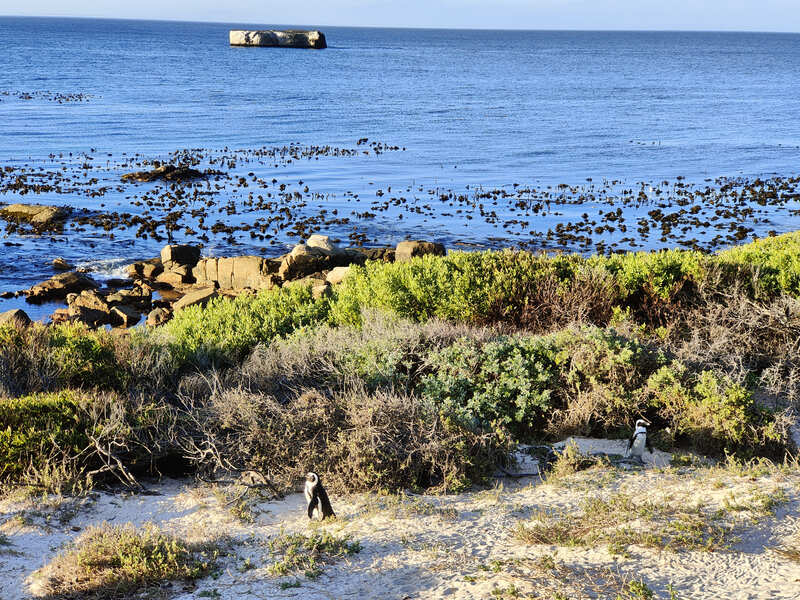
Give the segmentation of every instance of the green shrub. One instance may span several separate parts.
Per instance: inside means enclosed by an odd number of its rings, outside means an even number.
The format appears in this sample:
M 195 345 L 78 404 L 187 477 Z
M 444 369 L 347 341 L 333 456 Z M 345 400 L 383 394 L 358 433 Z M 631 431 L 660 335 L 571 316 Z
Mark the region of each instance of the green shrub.
M 666 360 L 663 356 L 647 348 L 635 339 L 627 339 L 610 330 L 587 327 L 567 329 L 551 335 L 503 337 L 489 343 L 462 341 L 433 355 L 429 362 L 430 373 L 421 382 L 418 391 L 448 414 L 453 415 L 474 426 L 485 428 L 494 423 L 501 424 L 522 440 L 546 433 L 553 435 L 604 433 L 621 427 L 642 408 L 641 387 L 651 372 Z
M 77 456 L 88 444 L 80 406 L 86 399 L 74 392 L 65 391 L 57 393 L 37 395 L 13 399 L 0 399 L 0 480 L 7 481 L 18 480 L 30 466 L 39 470 L 56 455 Z
M 658 297 L 666 301 L 673 297 L 683 283 L 689 279 L 698 282 L 703 279 L 707 267 L 708 257 L 696 251 L 674 250 L 661 250 L 663 251 L 617 254 L 609 257 L 593 256 L 588 261 L 609 271 L 615 278 L 624 300 L 646 290 L 651 290 Z
M 483 345 L 467 340 L 461 341 L 433 355 L 429 361 L 433 372 L 422 380 L 419 390 L 423 397 L 435 403 L 443 413 L 474 428 L 491 429 L 495 423 L 509 429 L 518 437 L 527 437 L 531 432 L 544 430 L 545 416 L 554 408 L 551 397 L 558 377 L 557 349 L 551 340 L 543 338 L 505 338 Z
M 340 538 L 326 531 L 308 536 L 301 534 L 287 534 L 283 532 L 268 542 L 271 557 L 278 560 L 267 566 L 267 571 L 274 576 L 284 576 L 302 572 L 308 577 L 313 579 L 321 574 L 323 565 L 360 552 L 361 546 L 359 542 L 351 542 L 349 537 Z
M 286 289 L 263 291 L 256 295 L 242 295 L 234 299 L 218 298 L 211 301 L 206 307 L 194 306 L 181 311 L 165 326 L 166 339 L 177 365 L 189 363 L 200 365 L 216 362 L 230 363 L 239 361 L 258 344 L 270 342 L 273 338 L 288 334 L 300 327 L 321 323 L 327 319 L 328 302 L 325 298 L 313 300 L 310 287 L 293 286 Z
M 651 376 L 647 384 L 652 406 L 659 417 L 670 424 L 676 439 L 686 441 L 696 449 L 713 454 L 728 453 L 746 456 L 757 454 L 780 456 L 790 444 L 788 431 L 781 413 L 759 406 L 752 391 L 728 377 L 708 370 L 693 372 L 680 363 L 676 362 L 662 368 Z
M 771 295 L 777 294 L 782 291 L 796 297 L 800 297 L 800 232 L 792 232 L 783 235 L 761 239 L 744 245 L 734 247 L 719 253 L 718 258 L 720 263 L 736 269 L 746 268 L 745 275 L 749 271 L 757 270 L 757 291 Z
M 60 324 L 52 327 L 50 333 L 50 346 L 52 359 L 60 371 L 60 379 L 66 387 L 95 387 L 120 389 L 125 383 L 125 372 L 117 361 L 112 336 L 104 331 L 92 331 L 80 324 Z

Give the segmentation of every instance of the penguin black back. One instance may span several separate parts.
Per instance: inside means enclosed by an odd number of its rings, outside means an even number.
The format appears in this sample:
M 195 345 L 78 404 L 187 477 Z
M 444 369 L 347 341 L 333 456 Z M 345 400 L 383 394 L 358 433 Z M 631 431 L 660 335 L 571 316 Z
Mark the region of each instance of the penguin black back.
M 318 511 L 322 520 L 335 516 L 330 500 L 318 474 L 314 472 L 309 472 L 306 477 L 305 494 L 308 504 L 308 517 L 313 520 L 314 510 Z

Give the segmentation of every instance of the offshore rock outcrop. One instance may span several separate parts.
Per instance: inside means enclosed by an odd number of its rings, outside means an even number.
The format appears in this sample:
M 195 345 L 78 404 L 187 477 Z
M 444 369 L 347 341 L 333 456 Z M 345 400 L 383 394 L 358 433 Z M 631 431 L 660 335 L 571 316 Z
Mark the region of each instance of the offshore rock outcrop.
M 237 46 L 282 47 L 318 49 L 327 48 L 326 38 L 322 32 L 315 30 L 287 30 L 283 31 L 275 30 L 231 30 L 229 34 L 230 46 Z
M 93 328 L 108 325 L 117 328 L 133 327 L 146 315 L 146 326 L 154 327 L 166 323 L 175 313 L 194 305 L 203 305 L 218 297 L 232 297 L 280 287 L 309 285 L 315 298 L 326 294 L 348 276 L 353 265 L 362 265 L 368 260 L 387 262 L 408 260 L 417 256 L 445 254 L 445 248 L 440 244 L 424 241 L 404 241 L 395 248 L 340 248 L 326 235 L 314 234 L 282 256 L 271 258 L 250 255 L 227 257 L 202 257 L 199 246 L 172 244 L 163 247 L 160 256 L 128 265 L 129 283 L 113 284 L 103 289 L 85 275 L 75 272 L 62 273 L 23 292 L 31 302 L 66 300 L 67 308 L 57 308 L 51 317 L 52 322 L 80 322 Z M 0 316 L 9 319 L 15 316 L 9 314 Z

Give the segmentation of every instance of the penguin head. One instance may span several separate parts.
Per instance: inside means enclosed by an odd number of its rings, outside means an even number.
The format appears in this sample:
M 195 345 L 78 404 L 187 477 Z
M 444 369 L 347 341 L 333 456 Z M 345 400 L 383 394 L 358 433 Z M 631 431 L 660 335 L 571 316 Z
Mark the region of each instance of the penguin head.
M 650 425 L 650 424 L 651 423 L 644 419 L 639 419 L 638 421 L 637 419 L 635 426 L 637 429 L 640 428 L 645 428 Z
M 319 478 L 317 474 L 313 472 L 308 472 L 306 477 L 306 481 L 311 484 L 315 485 L 319 482 Z

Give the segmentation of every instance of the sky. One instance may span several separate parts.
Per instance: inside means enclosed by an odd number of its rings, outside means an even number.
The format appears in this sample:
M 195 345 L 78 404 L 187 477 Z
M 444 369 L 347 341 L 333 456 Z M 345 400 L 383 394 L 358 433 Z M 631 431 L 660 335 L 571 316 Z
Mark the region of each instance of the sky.
M 177 20 L 286 25 L 421 27 L 511 29 L 567 29 L 682 30 L 800 31 L 800 0 L 281 0 L 0 0 L 0 15 L 31 16 L 66 16 Z

